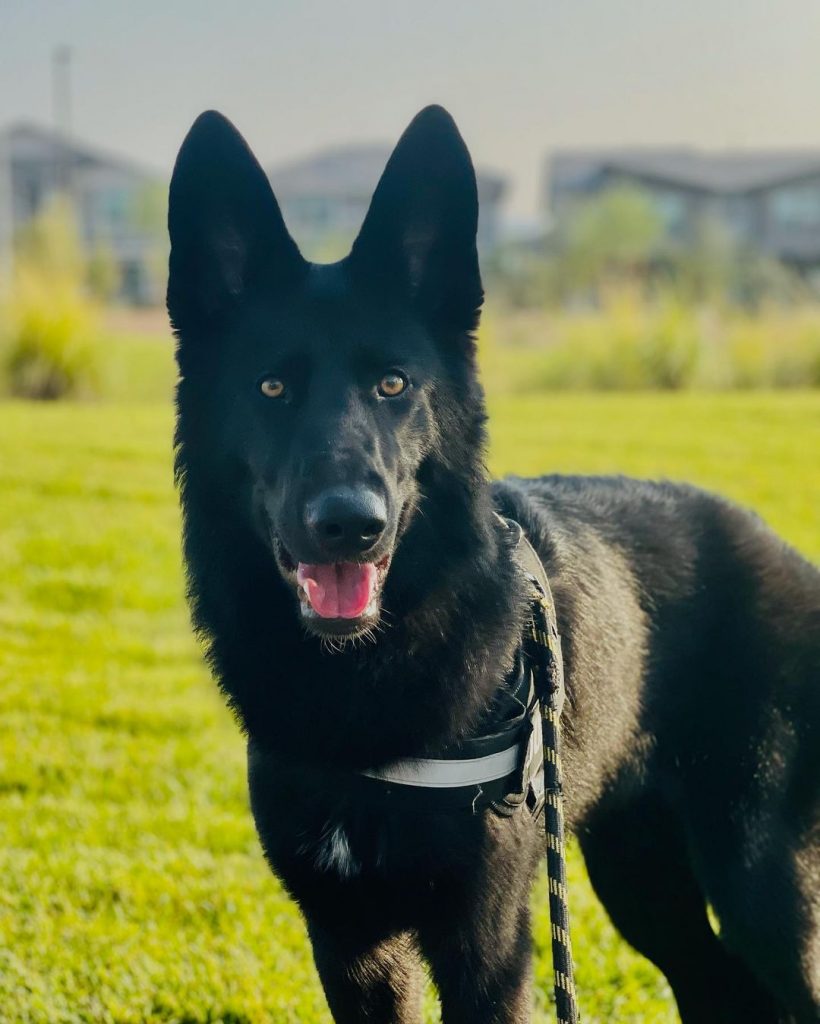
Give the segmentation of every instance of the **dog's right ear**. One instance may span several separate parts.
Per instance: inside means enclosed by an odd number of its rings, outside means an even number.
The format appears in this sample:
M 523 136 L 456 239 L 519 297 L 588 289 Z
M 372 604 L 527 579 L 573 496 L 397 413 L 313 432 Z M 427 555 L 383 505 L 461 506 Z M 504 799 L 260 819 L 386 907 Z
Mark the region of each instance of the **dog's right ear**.
M 204 326 L 234 307 L 242 296 L 259 284 L 271 289 L 284 289 L 294 285 L 307 266 L 287 230 L 266 174 L 235 127 L 220 113 L 209 110 L 198 117 L 185 138 L 177 158 L 170 185 L 168 223 L 171 245 L 167 302 L 172 323 L 175 329 Z

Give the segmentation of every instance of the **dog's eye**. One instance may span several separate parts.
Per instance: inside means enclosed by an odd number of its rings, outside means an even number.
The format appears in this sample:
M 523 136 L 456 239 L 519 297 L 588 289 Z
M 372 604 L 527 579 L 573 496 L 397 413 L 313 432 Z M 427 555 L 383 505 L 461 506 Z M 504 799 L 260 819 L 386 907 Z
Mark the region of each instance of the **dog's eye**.
M 279 398 L 283 396 L 285 392 L 285 385 L 279 378 L 269 377 L 264 379 L 259 383 L 260 390 L 265 397 L 272 398 Z
M 381 397 L 390 398 L 398 396 L 406 389 L 408 382 L 406 377 L 401 373 L 397 371 L 391 371 L 383 376 L 377 387 L 377 392 Z

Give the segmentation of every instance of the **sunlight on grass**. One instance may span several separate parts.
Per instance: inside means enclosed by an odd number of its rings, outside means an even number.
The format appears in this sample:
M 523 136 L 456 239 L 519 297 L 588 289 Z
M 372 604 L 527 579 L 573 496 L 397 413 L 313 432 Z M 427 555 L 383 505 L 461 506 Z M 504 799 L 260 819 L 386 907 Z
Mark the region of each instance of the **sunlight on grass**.
M 300 919 L 263 862 L 248 809 L 242 739 L 207 676 L 188 628 L 179 558 L 178 518 L 171 471 L 169 404 L 36 405 L 0 404 L 0 840 L 0 1019 L 31 1024 L 175 1022 L 249 1024 L 329 1021 Z M 814 558 L 820 558 L 820 393 L 767 395 L 497 396 L 491 403 L 494 472 L 614 471 L 692 479 L 752 505 L 786 537 Z M 570 864 L 578 977 L 585 1022 L 671 1022 L 676 1020 L 666 982 L 616 937 L 589 889 L 576 855 Z M 548 1020 L 544 999 L 550 976 L 545 887 L 540 883 L 535 893 L 540 1021 Z M 151 356 L 143 353 L 146 377 L 133 387 L 149 389 Z M 161 356 L 169 385 L 173 368 L 166 349 Z

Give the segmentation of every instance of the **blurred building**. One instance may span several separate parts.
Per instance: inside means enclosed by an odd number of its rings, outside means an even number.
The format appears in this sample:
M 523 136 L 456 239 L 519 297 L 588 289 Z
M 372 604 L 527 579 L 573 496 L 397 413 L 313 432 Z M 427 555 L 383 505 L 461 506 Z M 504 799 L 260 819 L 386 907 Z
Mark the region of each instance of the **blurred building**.
M 75 207 L 82 240 L 89 252 L 102 249 L 116 262 L 120 277 L 122 298 L 138 304 L 156 302 L 157 285 L 150 264 L 156 254 L 157 234 L 140 223 L 140 205 L 147 191 L 161 185 L 162 179 L 127 159 L 100 151 L 42 127 L 22 122 L 0 131 L 0 251 L 6 251 L 16 232 L 42 211 L 52 199 L 61 194 L 69 195 Z
M 289 229 L 307 256 L 315 258 L 335 258 L 344 254 L 361 226 L 374 190 L 391 152 L 391 146 L 358 144 L 325 150 L 300 160 L 269 169 L 269 176 Z M 500 203 L 507 183 L 499 175 L 478 169 L 477 174 L 480 209 L 478 238 L 480 251 L 491 252 L 498 240 Z
M 820 151 L 742 151 L 709 152 L 688 148 L 627 148 L 623 149 L 556 152 L 549 161 L 546 198 L 550 213 L 557 219 L 563 217 L 576 203 L 618 184 L 638 185 L 654 202 L 669 240 L 683 244 L 694 239 L 704 217 L 722 224 L 732 237 L 801 270 L 820 267 Z

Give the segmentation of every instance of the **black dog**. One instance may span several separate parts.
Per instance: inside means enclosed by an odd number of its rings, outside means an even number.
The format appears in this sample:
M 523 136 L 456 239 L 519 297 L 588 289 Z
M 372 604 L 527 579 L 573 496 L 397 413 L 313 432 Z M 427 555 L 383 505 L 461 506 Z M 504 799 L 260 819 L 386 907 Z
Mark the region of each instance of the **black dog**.
M 421 958 L 431 966 L 447 1022 L 525 1022 L 531 1015 L 529 894 L 543 845 L 543 823 L 516 800 L 456 809 L 367 799 L 361 773 L 407 758 L 431 757 L 499 726 L 528 614 L 526 590 L 500 513 L 521 523 L 547 568 L 556 600 L 566 662 L 565 761 L 568 824 L 579 838 L 594 887 L 624 937 L 662 969 L 673 987 L 684 1022 L 820 1021 L 820 573 L 745 511 L 690 487 L 618 479 L 546 478 L 489 483 L 484 471 L 485 412 L 472 341 L 483 297 L 476 252 L 477 195 L 471 160 L 450 116 L 433 106 L 415 118 L 391 156 L 349 257 L 328 267 L 306 263 L 289 236 L 265 175 L 237 131 L 216 112 L 201 115 L 182 146 L 171 185 L 169 310 L 179 343 L 177 457 L 193 615 L 215 674 L 248 736 L 250 788 L 254 817 L 268 859 L 303 911 L 331 1011 L 338 1022 L 417 1021 Z M 721 921 L 718 938 L 707 920 L 707 902 Z

